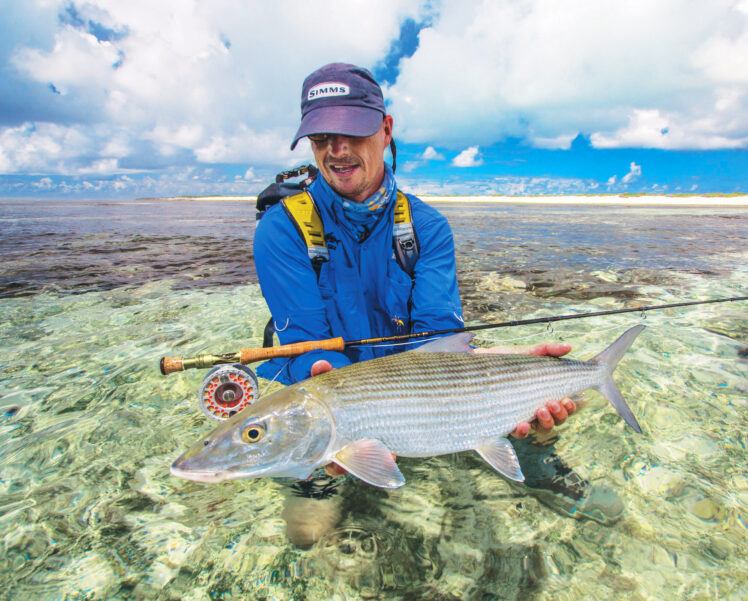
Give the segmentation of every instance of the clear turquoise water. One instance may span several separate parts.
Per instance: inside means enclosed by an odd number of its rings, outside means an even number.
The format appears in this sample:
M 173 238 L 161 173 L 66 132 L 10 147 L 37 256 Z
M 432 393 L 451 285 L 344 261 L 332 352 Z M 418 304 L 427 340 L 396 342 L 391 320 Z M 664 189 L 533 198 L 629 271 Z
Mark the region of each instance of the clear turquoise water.
M 596 393 L 589 393 L 582 411 L 561 428 L 556 450 L 584 479 L 613 488 L 625 503 L 624 516 L 611 526 L 565 517 L 515 489 L 471 453 L 425 460 L 398 460 L 408 486 L 389 493 L 346 479 L 328 510 L 341 518 L 335 528 L 307 551 L 290 544 L 281 515 L 289 494 L 286 483 L 262 480 L 203 485 L 171 478 L 170 463 L 212 425 L 198 411 L 195 397 L 203 374 L 191 371 L 163 379 L 156 366 L 161 355 L 227 351 L 258 344 L 267 315 L 250 262 L 254 212 L 243 203 L 4 203 L 0 203 L 2 270 L 0 274 L 1 369 L 0 410 L 0 599 L 143 599 L 744 599 L 748 594 L 748 474 L 745 445 L 748 422 L 748 306 L 736 303 L 648 313 L 645 331 L 617 369 L 616 380 L 645 431 L 634 435 Z M 649 304 L 748 294 L 748 210 L 438 205 L 453 225 L 466 317 L 474 322 L 615 308 L 639 301 Z M 561 339 L 573 343 L 575 357 L 589 358 L 642 316 L 633 314 L 555 324 L 552 333 L 542 326 L 484 331 L 477 340 L 481 345 Z

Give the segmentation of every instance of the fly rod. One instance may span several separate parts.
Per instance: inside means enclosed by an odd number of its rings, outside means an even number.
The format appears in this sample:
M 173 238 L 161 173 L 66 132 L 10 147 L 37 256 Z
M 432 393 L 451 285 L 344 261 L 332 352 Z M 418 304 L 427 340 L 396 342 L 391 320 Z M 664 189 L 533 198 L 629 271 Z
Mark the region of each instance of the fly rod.
M 214 367 L 218 365 L 238 363 L 245 365 L 258 361 L 278 357 L 294 357 L 313 350 L 328 350 L 341 352 L 347 347 L 393 342 L 488 329 L 545 323 L 626 313 L 643 313 L 649 311 L 680 307 L 740 301 L 748 300 L 748 296 L 734 297 L 636 307 L 584 313 L 516 320 L 448 329 L 437 330 L 350 341 L 344 341 L 341 337 L 318 341 L 310 341 L 265 348 L 245 348 L 233 353 L 214 355 L 209 354 L 196 356 L 191 358 L 175 357 L 163 357 L 160 361 L 160 371 L 164 375 L 189 369 Z

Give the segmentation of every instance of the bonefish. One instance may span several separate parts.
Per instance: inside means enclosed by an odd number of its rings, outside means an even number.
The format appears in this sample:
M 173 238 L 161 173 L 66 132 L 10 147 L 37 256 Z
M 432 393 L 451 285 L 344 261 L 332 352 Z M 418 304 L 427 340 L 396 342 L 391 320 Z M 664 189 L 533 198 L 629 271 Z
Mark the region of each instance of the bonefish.
M 600 391 L 635 432 L 642 431 L 612 377 L 613 370 L 644 326 L 638 325 L 626 331 L 613 344 L 589 361 L 540 356 L 473 353 L 468 344 L 473 334 L 458 334 L 423 345 L 417 349 L 340 368 L 290 386 L 263 398 L 223 423 L 172 464 L 172 475 L 203 482 L 217 482 L 228 479 L 266 477 L 308 478 L 317 468 L 334 462 L 370 485 L 386 488 L 397 488 L 406 483 L 392 456 L 425 457 L 474 450 L 497 471 L 516 482 L 525 480 L 513 448 L 506 436 L 521 422 L 529 420 L 546 401 L 573 395 L 592 387 Z

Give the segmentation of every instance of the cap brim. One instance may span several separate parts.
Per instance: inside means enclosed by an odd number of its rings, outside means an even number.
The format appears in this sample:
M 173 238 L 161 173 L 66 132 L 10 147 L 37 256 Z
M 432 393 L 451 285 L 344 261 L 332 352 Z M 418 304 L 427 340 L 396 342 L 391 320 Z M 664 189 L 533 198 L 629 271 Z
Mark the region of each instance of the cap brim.
M 382 124 L 384 116 L 380 111 L 363 107 L 347 106 L 329 106 L 312 110 L 304 116 L 291 146 L 292 151 L 295 147 L 298 140 L 311 134 L 337 134 L 363 137 L 372 135 L 378 131 Z

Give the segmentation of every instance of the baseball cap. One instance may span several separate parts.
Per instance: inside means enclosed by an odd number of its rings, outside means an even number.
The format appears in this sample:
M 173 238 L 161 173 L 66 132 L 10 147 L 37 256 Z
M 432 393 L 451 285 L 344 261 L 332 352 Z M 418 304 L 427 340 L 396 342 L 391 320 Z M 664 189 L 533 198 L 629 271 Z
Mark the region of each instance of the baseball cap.
M 311 134 L 322 134 L 327 133 L 354 136 L 370 136 L 377 132 L 381 125 L 386 112 L 381 88 L 367 69 L 346 63 L 331 63 L 315 71 L 305 79 L 302 87 L 301 106 L 302 121 L 291 146 L 292 151 L 300 139 Z

